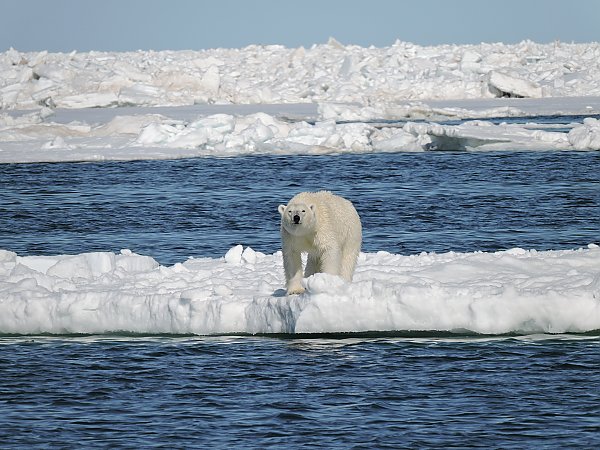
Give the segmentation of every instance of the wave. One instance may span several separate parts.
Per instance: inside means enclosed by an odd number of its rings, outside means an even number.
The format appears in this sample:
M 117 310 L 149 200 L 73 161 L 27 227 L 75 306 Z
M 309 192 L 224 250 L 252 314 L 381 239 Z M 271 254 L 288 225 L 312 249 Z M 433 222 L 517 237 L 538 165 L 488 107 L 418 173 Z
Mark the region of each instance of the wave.
M 153 258 L 124 250 L 119 253 L 101 252 L 51 256 L 20 256 L 10 251 L 0 250 L 0 333 L 20 335 L 55 334 L 179 334 L 212 335 L 235 334 L 316 335 L 332 333 L 363 333 L 412 335 L 426 332 L 493 335 L 551 333 L 592 333 L 600 330 L 600 247 L 592 243 L 585 248 L 575 250 L 543 251 L 516 249 L 492 253 L 425 253 L 407 256 L 382 252 L 361 254 L 353 283 L 347 283 L 335 276 L 318 274 L 304 280 L 305 295 L 285 296 L 281 253 L 266 255 L 243 246 L 234 247 L 222 258 L 193 258 L 169 267 L 159 265 Z

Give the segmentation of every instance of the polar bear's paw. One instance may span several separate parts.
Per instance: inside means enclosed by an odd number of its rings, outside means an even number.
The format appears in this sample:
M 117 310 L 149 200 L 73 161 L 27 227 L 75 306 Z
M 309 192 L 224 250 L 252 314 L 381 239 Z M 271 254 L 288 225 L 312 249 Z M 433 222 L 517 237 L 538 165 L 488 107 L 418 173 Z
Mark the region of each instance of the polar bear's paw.
M 305 292 L 305 288 L 303 286 L 299 285 L 295 286 L 290 286 L 287 290 L 287 295 L 291 295 L 302 294 Z

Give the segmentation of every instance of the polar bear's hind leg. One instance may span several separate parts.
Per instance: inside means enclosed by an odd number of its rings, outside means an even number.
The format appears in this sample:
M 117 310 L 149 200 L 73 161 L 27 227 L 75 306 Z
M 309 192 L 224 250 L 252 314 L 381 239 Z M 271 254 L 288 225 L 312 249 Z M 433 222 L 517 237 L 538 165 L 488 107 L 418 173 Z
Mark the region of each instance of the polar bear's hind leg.
M 358 246 L 354 245 L 349 245 L 344 248 L 342 254 L 341 269 L 340 274 L 343 278 L 349 282 L 351 282 L 354 274 L 355 268 L 360 251 L 360 243 Z
M 321 268 L 319 263 L 319 259 L 316 255 L 309 253 L 307 258 L 307 262 L 306 267 L 304 273 L 304 277 L 308 277 L 313 275 L 321 271 Z

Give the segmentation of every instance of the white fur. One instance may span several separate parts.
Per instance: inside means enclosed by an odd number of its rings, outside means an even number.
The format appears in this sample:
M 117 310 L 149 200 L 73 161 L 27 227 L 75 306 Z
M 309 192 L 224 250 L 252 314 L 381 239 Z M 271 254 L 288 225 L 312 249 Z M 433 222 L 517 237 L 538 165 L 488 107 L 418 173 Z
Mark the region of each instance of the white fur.
M 361 246 L 362 236 L 362 228 L 359 216 L 351 202 L 328 191 L 314 192 L 302 192 L 293 197 L 287 205 L 280 205 L 278 209 L 281 215 L 281 232 L 284 268 L 288 295 L 305 292 L 300 282 L 303 278 L 301 253 L 308 253 L 304 278 L 321 272 L 340 276 L 351 282 Z M 296 214 L 300 220 L 298 224 L 293 223 Z

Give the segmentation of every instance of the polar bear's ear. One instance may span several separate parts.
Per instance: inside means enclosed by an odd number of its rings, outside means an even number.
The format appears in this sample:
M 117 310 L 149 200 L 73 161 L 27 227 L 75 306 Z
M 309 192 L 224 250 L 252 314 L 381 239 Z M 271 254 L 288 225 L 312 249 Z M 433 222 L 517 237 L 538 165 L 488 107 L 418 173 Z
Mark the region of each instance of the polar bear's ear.
M 309 207 L 311 210 L 312 211 L 314 212 L 315 210 L 315 206 L 314 204 L 310 204 Z
M 282 215 L 283 217 L 284 213 L 284 210 L 285 212 L 286 205 L 281 204 L 280 206 L 279 204 L 278 210 L 281 216 Z

